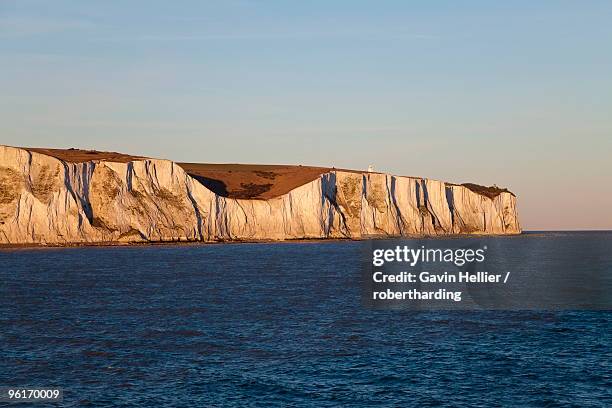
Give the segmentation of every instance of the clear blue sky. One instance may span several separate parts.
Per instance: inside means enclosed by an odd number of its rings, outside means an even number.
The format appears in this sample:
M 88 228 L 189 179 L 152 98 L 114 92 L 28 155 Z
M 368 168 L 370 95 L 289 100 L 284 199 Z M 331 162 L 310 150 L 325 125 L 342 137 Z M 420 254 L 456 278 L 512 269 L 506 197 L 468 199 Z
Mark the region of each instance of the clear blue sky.
M 453 181 L 505 185 L 517 193 L 524 227 L 531 229 L 612 228 L 612 2 L 606 1 L 303 1 L 14 1 L 0 0 L 0 143 L 12 145 L 91 148 L 129 152 L 184 161 L 318 164 L 362 169 L 372 162 L 377 170 Z

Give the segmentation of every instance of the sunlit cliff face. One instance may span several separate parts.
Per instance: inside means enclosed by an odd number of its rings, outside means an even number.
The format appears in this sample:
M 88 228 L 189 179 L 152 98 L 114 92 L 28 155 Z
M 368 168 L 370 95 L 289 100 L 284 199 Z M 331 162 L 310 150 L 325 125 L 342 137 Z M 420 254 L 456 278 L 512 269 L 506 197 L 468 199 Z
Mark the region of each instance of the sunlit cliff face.
M 2 188 L 0 192 L 0 243 L 60 244 L 110 242 L 270 240 L 321 238 L 356 238 L 413 235 L 484 234 L 515 234 L 521 232 L 516 209 L 516 197 L 511 193 L 500 189 L 448 184 L 437 180 L 338 170 L 326 171 L 308 183 L 297 186 L 286 193 L 267 199 L 238 199 L 219 195 L 191 176 L 178 164 L 165 160 L 136 158 L 119 161 L 98 160 L 75 163 L 19 148 L 1 146 L 0 151 Z

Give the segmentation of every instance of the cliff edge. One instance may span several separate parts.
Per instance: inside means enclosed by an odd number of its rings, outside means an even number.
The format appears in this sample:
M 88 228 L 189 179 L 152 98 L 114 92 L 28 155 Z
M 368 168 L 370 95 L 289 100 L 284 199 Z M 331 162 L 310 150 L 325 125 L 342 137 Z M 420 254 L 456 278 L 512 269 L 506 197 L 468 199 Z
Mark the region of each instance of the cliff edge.
M 95 151 L 19 148 L 0 145 L 0 244 L 41 244 L 56 245 L 82 243 L 260 240 L 343 238 L 361 238 L 375 236 L 445 235 L 452 234 L 517 234 L 521 232 L 516 207 L 516 197 L 507 190 L 470 184 L 458 185 L 429 179 L 315 167 L 279 166 L 202 165 Z

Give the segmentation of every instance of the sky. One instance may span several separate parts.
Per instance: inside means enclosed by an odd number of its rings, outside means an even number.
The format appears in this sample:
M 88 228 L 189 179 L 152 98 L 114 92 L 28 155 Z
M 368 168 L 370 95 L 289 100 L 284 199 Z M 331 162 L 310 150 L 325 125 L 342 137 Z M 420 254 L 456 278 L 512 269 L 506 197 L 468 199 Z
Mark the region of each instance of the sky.
M 248 1 L 63 1 L 0 0 L 0 145 L 110 150 L 190 162 L 309 164 L 365 170 L 370 163 L 380 172 L 507 187 L 518 196 L 518 210 L 524 230 L 612 229 L 612 2 L 606 1 Z

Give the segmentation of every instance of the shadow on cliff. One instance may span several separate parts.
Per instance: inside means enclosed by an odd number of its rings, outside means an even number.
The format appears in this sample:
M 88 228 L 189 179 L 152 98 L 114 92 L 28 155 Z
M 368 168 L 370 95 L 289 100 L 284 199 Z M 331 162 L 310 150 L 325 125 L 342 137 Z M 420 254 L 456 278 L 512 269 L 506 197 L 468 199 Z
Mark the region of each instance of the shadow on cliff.
M 209 178 L 194 174 L 190 174 L 188 175 L 195 179 L 207 188 L 212 191 L 216 194 L 224 197 L 228 197 L 229 193 L 227 189 L 227 185 L 221 180 Z

